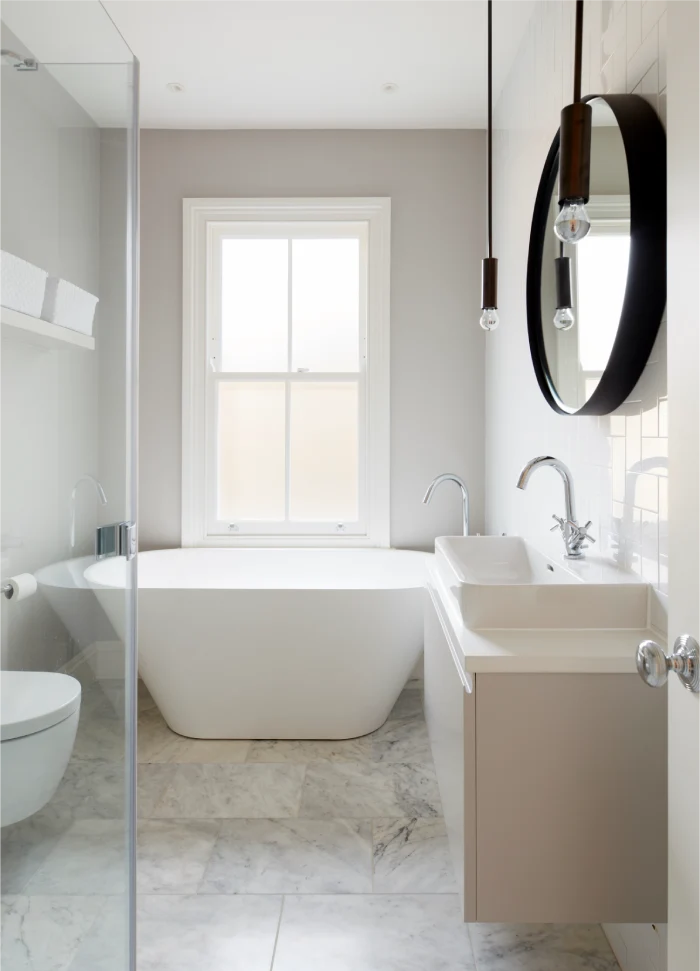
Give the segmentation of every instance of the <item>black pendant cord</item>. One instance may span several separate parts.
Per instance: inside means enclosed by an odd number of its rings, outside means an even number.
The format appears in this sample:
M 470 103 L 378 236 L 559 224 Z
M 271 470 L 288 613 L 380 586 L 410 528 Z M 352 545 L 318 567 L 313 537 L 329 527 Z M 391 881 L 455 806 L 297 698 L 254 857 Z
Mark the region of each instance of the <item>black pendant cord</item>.
M 584 0 L 576 0 L 575 46 L 574 71 L 574 83 L 573 102 L 581 102 L 582 68 L 583 28 L 584 6 Z
M 487 27 L 488 41 L 487 64 L 488 69 L 487 90 L 487 251 L 487 257 L 482 260 L 482 310 L 494 312 L 489 319 L 489 314 L 482 316 L 481 324 L 487 331 L 498 325 L 498 316 L 494 313 L 498 307 L 497 291 L 498 285 L 498 261 L 493 256 L 493 196 L 492 192 L 493 174 L 492 143 L 493 99 L 492 72 L 492 0 L 487 1 Z
M 561 115 L 560 135 L 559 184 L 558 200 L 560 208 L 567 204 L 585 204 L 589 200 L 592 121 L 592 110 L 590 104 L 581 98 L 584 9 L 584 0 L 576 0 L 573 102 L 564 108 Z
M 488 223 L 488 238 L 487 255 L 491 259 L 493 244 L 493 216 L 492 193 L 492 73 L 492 0 L 488 0 L 488 55 L 487 59 L 488 69 L 487 99 L 488 103 L 487 110 L 487 191 Z

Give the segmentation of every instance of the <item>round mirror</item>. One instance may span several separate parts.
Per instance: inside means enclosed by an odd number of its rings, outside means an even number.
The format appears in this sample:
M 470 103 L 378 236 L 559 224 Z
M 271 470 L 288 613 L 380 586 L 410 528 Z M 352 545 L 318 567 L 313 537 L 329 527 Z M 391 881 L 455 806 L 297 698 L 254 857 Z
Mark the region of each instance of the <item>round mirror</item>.
M 618 407 L 630 395 L 647 361 L 662 318 L 666 297 L 665 135 L 657 115 L 644 99 L 633 94 L 586 98 L 592 108 L 589 216 L 591 229 L 577 244 L 561 243 L 552 230 L 558 211 L 559 132 L 553 141 L 540 182 L 532 223 L 527 284 L 528 324 L 532 357 L 540 386 L 551 407 L 563 414 L 606 414 Z

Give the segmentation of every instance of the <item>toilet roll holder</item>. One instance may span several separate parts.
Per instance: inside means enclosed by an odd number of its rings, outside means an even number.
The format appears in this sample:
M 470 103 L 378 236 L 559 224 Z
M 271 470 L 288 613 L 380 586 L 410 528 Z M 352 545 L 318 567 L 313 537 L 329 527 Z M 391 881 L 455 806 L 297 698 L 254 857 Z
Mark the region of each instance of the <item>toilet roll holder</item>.
M 33 577 L 29 575 L 33 583 L 33 589 L 24 593 L 13 584 L 12 580 L 21 579 L 21 576 L 17 578 L 11 578 L 11 580 L 3 582 L 0 588 L 4 597 L 8 600 L 15 598 L 20 600 L 32 595 L 36 590 L 36 583 Z

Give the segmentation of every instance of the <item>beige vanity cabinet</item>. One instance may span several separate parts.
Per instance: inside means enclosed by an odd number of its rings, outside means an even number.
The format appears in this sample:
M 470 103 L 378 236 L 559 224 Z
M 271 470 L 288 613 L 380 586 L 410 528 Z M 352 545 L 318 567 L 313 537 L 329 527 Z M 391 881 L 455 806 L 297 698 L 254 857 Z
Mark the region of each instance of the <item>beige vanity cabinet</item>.
M 436 591 L 425 592 L 425 710 L 452 856 L 464 905 L 464 920 L 487 922 L 665 922 L 667 906 L 666 692 L 649 690 L 632 669 L 629 673 L 574 671 L 517 671 L 517 658 L 502 659 L 501 670 L 472 670 Z

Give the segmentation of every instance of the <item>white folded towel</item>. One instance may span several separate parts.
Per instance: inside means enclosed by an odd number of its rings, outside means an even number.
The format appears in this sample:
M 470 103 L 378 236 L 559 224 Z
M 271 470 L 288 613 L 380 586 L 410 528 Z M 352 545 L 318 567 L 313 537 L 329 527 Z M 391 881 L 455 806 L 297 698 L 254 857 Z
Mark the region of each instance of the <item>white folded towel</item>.
M 45 271 L 22 259 L 3 250 L 0 254 L 0 300 L 3 306 L 37 318 L 41 315 L 48 275 Z
M 46 286 L 42 317 L 45 320 L 63 327 L 91 336 L 95 311 L 99 298 L 65 280 L 54 277 L 49 277 Z

